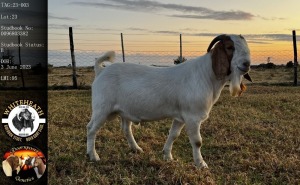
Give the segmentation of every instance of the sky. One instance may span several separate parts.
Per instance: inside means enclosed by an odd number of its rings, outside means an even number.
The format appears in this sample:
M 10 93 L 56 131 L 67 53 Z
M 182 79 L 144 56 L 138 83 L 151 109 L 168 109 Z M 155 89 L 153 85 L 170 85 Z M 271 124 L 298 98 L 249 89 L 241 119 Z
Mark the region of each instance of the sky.
M 52 51 L 65 51 L 69 50 L 69 42 L 68 27 L 73 27 L 75 49 L 78 51 L 97 51 L 101 52 L 110 50 L 121 51 L 120 37 L 120 33 L 123 33 L 124 44 L 126 52 L 132 54 L 139 52 L 162 52 L 178 52 L 179 48 L 179 34 L 182 34 L 183 51 L 187 53 L 204 52 L 212 39 L 219 34 L 242 34 L 248 42 L 253 58 L 259 62 L 269 56 L 273 58 L 274 53 L 282 56 L 274 56 L 275 63 L 286 62 L 292 54 L 292 30 L 300 31 L 300 21 L 299 0 L 289 0 L 285 1 L 279 0 L 204 0 L 188 0 L 184 1 L 180 0 L 99 0 L 52 0 L 48 2 L 48 48 Z M 259 59 L 260 55 L 264 55 Z

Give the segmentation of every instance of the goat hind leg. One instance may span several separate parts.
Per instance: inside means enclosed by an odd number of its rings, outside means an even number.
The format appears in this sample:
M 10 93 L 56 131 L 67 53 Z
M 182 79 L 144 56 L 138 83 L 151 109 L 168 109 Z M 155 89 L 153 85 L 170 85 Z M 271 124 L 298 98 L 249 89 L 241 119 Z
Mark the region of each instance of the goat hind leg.
M 129 145 L 131 149 L 135 152 L 140 151 L 138 152 L 143 152 L 142 148 L 140 148 L 136 142 L 132 133 L 132 127 L 131 129 L 132 123 L 132 122 L 127 120 L 123 118 L 121 118 L 122 120 L 122 129 L 127 139 Z
M 106 118 L 106 116 L 104 116 L 100 113 L 98 113 L 98 116 L 95 116 L 93 113 L 91 121 L 88 123 L 87 128 L 87 154 L 89 157 L 91 161 L 98 161 L 100 160 L 99 156 L 96 151 L 95 148 L 95 143 L 96 135 L 99 129 L 104 125 Z
M 167 139 L 163 149 L 164 159 L 167 160 L 173 160 L 173 157 L 171 153 L 173 144 L 175 140 L 180 134 L 181 131 L 184 126 L 184 122 L 180 122 L 174 119 L 170 130 L 169 131 L 169 135 Z

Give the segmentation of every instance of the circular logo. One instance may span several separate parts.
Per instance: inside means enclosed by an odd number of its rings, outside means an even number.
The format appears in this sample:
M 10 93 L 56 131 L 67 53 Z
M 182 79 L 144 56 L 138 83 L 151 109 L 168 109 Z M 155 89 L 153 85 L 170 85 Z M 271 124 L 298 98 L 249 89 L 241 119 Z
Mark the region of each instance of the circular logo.
M 32 101 L 28 100 L 19 100 L 12 103 L 6 108 L 4 113 L 2 117 L 2 124 L 6 133 L 12 138 L 17 141 L 23 142 L 28 141 L 30 141 L 36 138 L 40 134 L 43 129 L 44 125 L 46 122 L 46 118 L 44 117 L 44 113 L 41 108 L 41 107 L 36 104 Z
M 42 176 L 46 170 L 46 159 L 44 155 L 40 150 L 35 147 L 31 146 L 18 146 L 12 148 L 4 154 L 2 162 L 2 168 L 5 175 L 13 180 L 17 182 L 24 183 L 31 182 L 36 180 L 42 177 Z

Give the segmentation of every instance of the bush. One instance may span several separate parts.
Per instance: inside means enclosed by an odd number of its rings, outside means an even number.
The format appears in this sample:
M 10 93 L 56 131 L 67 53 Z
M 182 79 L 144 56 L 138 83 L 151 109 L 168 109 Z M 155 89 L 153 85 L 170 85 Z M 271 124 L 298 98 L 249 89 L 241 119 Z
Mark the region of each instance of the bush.
M 53 69 L 53 65 L 52 64 L 48 64 L 48 73 L 52 73 Z
M 293 68 L 294 67 L 294 63 L 291 61 L 289 61 L 286 65 L 287 68 Z
M 259 68 L 272 69 L 276 67 L 277 66 L 273 63 L 270 62 L 266 64 L 262 63 L 264 64 L 259 64 L 258 67 Z

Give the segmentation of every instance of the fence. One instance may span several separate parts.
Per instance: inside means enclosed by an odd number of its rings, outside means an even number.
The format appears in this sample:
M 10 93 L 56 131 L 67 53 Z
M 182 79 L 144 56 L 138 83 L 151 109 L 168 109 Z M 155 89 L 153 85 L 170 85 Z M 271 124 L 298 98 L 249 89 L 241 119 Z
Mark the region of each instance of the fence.
M 163 66 L 170 66 L 174 65 L 174 60 L 179 59 L 179 60 L 183 57 L 186 59 L 194 58 L 202 55 L 206 53 L 205 48 L 202 47 L 202 50 L 197 51 L 188 49 L 185 49 L 185 44 L 182 45 L 182 40 L 180 34 L 180 42 L 172 41 L 177 49 L 169 50 L 170 51 L 162 50 L 141 50 L 137 50 L 127 49 L 126 44 L 123 43 L 123 34 L 121 34 L 120 45 L 121 50 L 116 50 L 116 62 L 126 62 L 146 65 Z M 291 44 L 286 46 L 279 49 L 275 48 L 266 50 L 264 46 L 256 47 L 251 48 L 251 42 L 249 43 L 251 54 L 252 64 L 257 65 L 264 63 L 272 63 L 276 64 L 285 65 L 290 61 L 296 61 L 293 52 L 293 45 Z M 106 51 L 84 50 L 75 49 L 75 55 L 76 64 L 77 68 L 84 67 L 89 67 L 94 66 L 95 59 L 102 55 Z M 48 63 L 56 67 L 61 66 L 73 67 L 69 49 L 64 49 L 60 50 L 48 50 Z M 147 45 L 147 42 L 142 44 Z M 75 43 L 75 47 L 76 49 L 76 41 Z M 295 68 L 295 72 L 298 70 Z M 292 41 L 292 35 L 291 38 Z
M 125 54 L 126 62 L 139 64 L 150 65 L 161 65 L 170 66 L 174 64 L 174 59 L 177 59 L 181 54 L 177 51 L 140 51 L 126 50 L 125 48 Z M 251 57 L 253 65 L 258 65 L 262 63 L 267 63 L 271 62 L 277 65 L 284 65 L 290 61 L 294 61 L 293 54 L 293 50 L 292 49 L 288 50 L 256 51 L 251 51 Z M 106 51 L 81 50 L 75 50 L 76 62 L 76 66 L 80 67 L 84 67 L 93 66 L 95 62 L 95 58 L 99 57 Z M 65 66 L 71 66 L 72 64 L 70 54 L 70 50 L 67 49 L 58 51 L 54 50 L 48 50 L 48 63 L 56 67 Z M 182 55 L 184 58 L 189 59 L 197 57 L 202 55 L 207 52 L 205 50 L 199 51 L 187 51 L 183 50 Z M 116 50 L 116 62 L 123 62 L 122 50 Z

